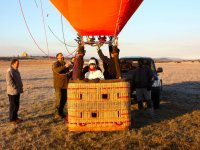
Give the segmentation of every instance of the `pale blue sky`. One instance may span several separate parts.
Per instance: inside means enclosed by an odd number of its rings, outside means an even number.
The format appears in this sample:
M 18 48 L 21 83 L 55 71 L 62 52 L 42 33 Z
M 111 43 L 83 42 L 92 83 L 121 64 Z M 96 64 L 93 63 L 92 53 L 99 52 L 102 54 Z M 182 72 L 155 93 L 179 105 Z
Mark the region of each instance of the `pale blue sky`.
M 119 35 L 119 47 L 121 50 L 120 56 L 148 56 L 156 58 L 159 57 L 170 57 L 190 59 L 200 59 L 200 0 L 144 0 L 139 8 L 126 25 Z M 1 22 L 0 27 L 0 56 L 13 56 L 20 55 L 25 49 L 29 55 L 44 55 L 34 44 L 26 28 L 20 9 L 19 0 L 4 0 L 0 6 L 0 18 Z M 25 0 L 21 0 L 25 16 L 32 33 L 39 45 L 47 54 L 48 52 L 45 40 L 43 24 L 42 23 L 40 0 Z M 46 25 L 49 25 L 55 34 L 62 40 L 62 32 L 61 27 L 60 14 L 54 6 L 47 0 L 42 0 Z M 49 46 L 49 52 L 51 56 L 58 52 L 62 52 L 67 55 L 67 52 L 64 45 L 59 42 L 53 35 L 48 28 L 46 28 Z M 64 18 L 64 30 L 67 43 L 71 45 L 76 45 L 74 38 L 76 37 L 76 33 Z M 97 56 L 95 48 L 91 48 L 86 46 L 87 52 L 86 56 Z M 103 47 L 103 51 L 107 53 L 107 47 Z M 71 52 L 75 49 L 72 47 L 68 47 Z M 38 5 L 38 7 L 36 6 L 35 1 Z

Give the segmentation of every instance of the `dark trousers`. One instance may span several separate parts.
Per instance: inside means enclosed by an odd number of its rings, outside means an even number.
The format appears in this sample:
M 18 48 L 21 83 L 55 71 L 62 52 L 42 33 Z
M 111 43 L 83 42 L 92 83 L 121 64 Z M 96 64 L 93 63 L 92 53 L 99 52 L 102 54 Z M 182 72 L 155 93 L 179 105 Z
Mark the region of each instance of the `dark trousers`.
M 65 113 L 63 112 L 67 99 L 67 90 L 66 89 L 56 88 L 55 89 L 55 95 L 56 97 L 55 110 L 56 108 L 55 113 L 56 113 L 60 115 L 62 115 Z
M 15 121 L 18 117 L 19 104 L 20 94 L 18 95 L 10 95 L 8 94 L 10 105 L 9 111 L 9 115 L 10 121 Z

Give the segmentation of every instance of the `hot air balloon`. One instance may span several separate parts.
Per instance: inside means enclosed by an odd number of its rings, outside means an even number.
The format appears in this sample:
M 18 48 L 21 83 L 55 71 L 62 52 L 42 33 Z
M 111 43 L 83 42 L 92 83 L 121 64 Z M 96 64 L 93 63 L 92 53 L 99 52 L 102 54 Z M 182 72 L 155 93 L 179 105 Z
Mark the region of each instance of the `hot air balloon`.
M 78 33 L 79 35 L 84 36 L 111 36 L 115 37 L 119 34 L 126 24 L 127 22 L 137 9 L 139 7 L 143 0 L 50 0 L 52 3 L 69 22 L 72 26 Z M 94 39 L 90 38 L 91 41 L 94 41 Z M 100 38 L 101 41 L 104 38 Z
M 130 18 L 141 4 L 143 0 L 50 0 L 51 2 L 60 12 L 68 21 L 72 26 L 78 33 L 77 41 L 79 45 L 79 51 L 82 56 L 84 48 L 80 47 L 85 45 L 83 44 L 88 44 L 93 46 L 107 44 L 115 46 L 116 47 L 112 47 L 113 51 L 117 49 L 118 41 L 117 37 L 126 24 Z M 116 65 L 119 75 L 119 65 Z M 84 36 L 86 36 L 87 41 L 84 41 Z M 116 55 L 116 64 L 118 64 Z M 96 41 L 95 36 L 98 36 Z M 109 38 L 105 37 L 108 36 Z
M 117 47 L 117 37 L 130 18 L 144 0 L 50 0 L 52 3 L 68 21 L 79 34 L 77 38 L 78 45 L 78 49 L 75 57 L 75 61 L 73 69 L 73 78 L 66 87 L 68 90 L 68 127 L 70 131 L 100 131 L 123 130 L 130 128 L 130 103 L 129 82 L 122 79 L 121 74 L 118 57 L 119 51 Z M 89 83 L 84 83 L 81 78 L 81 71 L 83 67 L 84 44 L 88 44 L 93 46 L 97 45 L 98 48 L 104 44 L 109 44 L 109 51 L 112 51 L 112 63 L 114 59 L 116 73 L 116 78 L 109 78 L 110 81 L 104 80 L 93 83 L 93 80 Z M 88 41 L 83 41 L 85 36 Z

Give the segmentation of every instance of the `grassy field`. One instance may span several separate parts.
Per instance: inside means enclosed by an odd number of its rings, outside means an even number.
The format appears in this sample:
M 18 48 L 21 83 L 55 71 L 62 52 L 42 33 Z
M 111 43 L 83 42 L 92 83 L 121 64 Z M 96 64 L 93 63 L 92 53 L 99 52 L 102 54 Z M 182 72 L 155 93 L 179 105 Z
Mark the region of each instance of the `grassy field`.
M 21 101 L 19 113 L 19 116 L 24 119 L 24 122 L 15 126 L 9 125 L 8 113 L 9 107 L 8 98 L 6 93 L 5 74 L 10 62 L 6 61 L 0 61 L 0 149 L 12 149 L 16 150 L 21 149 L 94 149 L 175 149 L 200 149 L 200 62 L 186 62 L 178 63 L 174 62 L 164 63 L 156 63 L 157 67 L 163 67 L 164 71 L 160 76 L 163 80 L 163 91 L 161 99 L 161 108 L 155 111 L 155 117 L 151 119 L 145 116 L 138 116 L 136 106 L 132 106 L 133 110 L 132 123 L 131 129 L 127 131 L 103 132 L 69 132 L 65 124 L 64 120 L 59 121 L 53 120 L 54 90 L 52 86 L 52 80 L 51 61 L 43 61 L 23 60 L 20 65 L 20 70 L 24 85 L 24 92 L 21 96 Z

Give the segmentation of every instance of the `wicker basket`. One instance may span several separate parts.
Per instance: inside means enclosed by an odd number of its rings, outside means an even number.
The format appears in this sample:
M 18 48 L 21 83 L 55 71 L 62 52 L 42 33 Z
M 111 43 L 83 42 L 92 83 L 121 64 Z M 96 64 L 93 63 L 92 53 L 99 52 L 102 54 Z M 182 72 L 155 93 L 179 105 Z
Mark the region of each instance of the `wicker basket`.
M 125 81 L 120 80 L 113 82 L 107 82 L 105 80 L 98 83 L 79 83 L 81 82 L 73 83 L 69 83 L 68 86 L 68 127 L 69 131 L 105 131 L 122 130 L 129 129 L 130 125 L 130 104 L 129 83 Z

